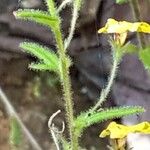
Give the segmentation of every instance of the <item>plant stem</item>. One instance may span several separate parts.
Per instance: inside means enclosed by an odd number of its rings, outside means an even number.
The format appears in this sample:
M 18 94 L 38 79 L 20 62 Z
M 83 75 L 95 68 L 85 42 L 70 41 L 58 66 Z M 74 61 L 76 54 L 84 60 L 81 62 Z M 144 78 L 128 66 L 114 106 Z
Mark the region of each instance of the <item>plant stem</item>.
M 81 0 L 74 0 L 73 5 L 73 14 L 72 12 L 73 17 L 72 15 L 71 25 L 68 37 L 65 42 L 65 49 L 67 49 L 70 44 L 71 40 L 72 40 L 75 29 L 76 23 L 78 17 L 78 13 L 80 9 L 81 5 Z
M 71 0 L 64 0 L 61 4 L 57 10 L 57 12 L 60 12 L 63 8 L 67 7 L 65 6 L 73 1 Z
M 66 114 L 68 126 L 70 138 L 71 146 L 72 150 L 77 150 L 78 148 L 78 142 L 75 140 L 73 140 L 77 138 L 75 138 L 74 129 L 74 119 L 73 104 L 72 95 L 71 84 L 71 80 L 69 74 L 69 68 L 66 51 L 64 48 L 62 34 L 61 35 L 60 25 L 59 25 L 58 29 L 55 33 L 56 40 L 58 48 L 58 52 L 60 60 L 60 71 L 61 81 L 63 88 L 65 104 L 66 110 Z
M 76 23 L 78 16 L 78 12 L 80 9 L 81 4 L 81 0 L 74 0 L 73 3 L 73 10 L 70 30 L 69 35 L 65 43 L 63 43 L 63 39 L 62 37 L 60 23 L 58 24 L 58 28 L 55 32 L 56 43 L 57 43 L 58 48 L 58 52 L 60 60 L 60 71 L 61 81 L 63 88 L 66 111 L 66 114 L 68 126 L 70 138 L 71 146 L 71 150 L 78 150 L 79 145 L 78 142 L 78 136 L 75 134 L 74 129 L 74 120 L 73 103 L 72 92 L 71 85 L 71 81 L 70 77 L 69 72 L 68 55 L 67 57 L 66 51 L 73 37 L 74 32 Z M 64 3 L 69 1 L 65 0 Z M 61 9 L 60 7 L 59 9 Z
M 118 57 L 115 55 L 114 54 L 113 60 L 112 71 L 111 69 L 110 76 L 108 82 L 108 83 L 105 89 L 102 89 L 100 97 L 98 101 L 94 107 L 92 108 L 91 112 L 93 112 L 99 108 L 97 107 L 100 107 L 101 106 L 103 102 L 105 102 L 108 95 L 110 91 L 113 84 L 114 80 L 116 76 L 116 73 L 118 68 L 119 60 L 120 60 L 119 57 Z M 115 51 L 117 50 L 112 50 Z M 114 51 L 113 53 L 115 53 Z
M 130 4 L 132 11 L 134 19 L 134 21 L 141 21 L 141 15 L 139 5 L 138 0 L 130 0 Z M 140 48 L 144 48 L 144 47 L 146 43 L 145 42 L 145 38 L 143 34 L 141 33 L 137 33 L 137 36 L 139 43 Z

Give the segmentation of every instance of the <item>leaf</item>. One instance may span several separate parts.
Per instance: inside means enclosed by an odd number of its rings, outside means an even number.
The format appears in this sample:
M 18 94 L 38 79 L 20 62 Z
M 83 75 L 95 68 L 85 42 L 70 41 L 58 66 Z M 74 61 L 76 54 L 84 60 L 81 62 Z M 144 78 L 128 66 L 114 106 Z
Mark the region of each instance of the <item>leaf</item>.
M 109 119 L 119 118 L 125 116 L 139 113 L 144 112 L 144 108 L 139 106 L 128 106 L 124 107 L 118 107 L 104 110 L 99 112 L 95 112 L 91 114 L 89 113 L 90 111 L 89 112 L 81 113 L 81 115 L 79 115 L 76 119 L 74 124 L 75 124 L 76 133 L 79 134 L 84 129 L 96 123 L 97 123 L 108 120 Z
M 43 25 L 47 26 L 54 30 L 55 28 L 56 30 L 58 19 L 55 17 L 50 16 L 47 12 L 43 11 L 28 9 L 21 10 L 23 9 L 21 9 L 15 12 L 14 13 L 14 14 L 16 17 L 17 18 L 26 20 L 35 21 L 35 22 L 40 24 Z
M 123 4 L 128 2 L 128 0 L 116 0 L 116 3 L 119 4 Z
M 48 10 L 51 16 L 57 16 L 57 8 L 56 10 L 54 0 L 45 0 L 46 4 L 47 4 Z
M 17 121 L 16 118 L 12 117 L 11 116 L 10 123 L 10 135 L 9 139 L 10 137 L 10 142 L 12 146 L 19 146 L 21 144 L 22 138 L 21 130 L 20 126 Z
M 143 64 L 146 69 L 150 70 L 150 47 L 148 47 L 139 51 L 139 57 Z
M 54 71 L 55 73 L 56 69 L 56 68 L 49 64 L 48 65 L 43 63 L 31 63 L 29 66 L 29 68 L 33 69 L 31 70 L 35 70 L 46 71 L 44 70 Z
M 26 51 L 27 52 L 37 57 L 38 58 L 40 63 L 30 63 L 32 64 L 28 66 L 33 69 L 43 70 L 47 70 L 54 71 L 58 73 L 59 71 L 59 59 L 57 55 L 51 50 L 46 47 L 44 47 L 38 44 L 30 42 L 24 42 L 20 44 L 20 47 Z

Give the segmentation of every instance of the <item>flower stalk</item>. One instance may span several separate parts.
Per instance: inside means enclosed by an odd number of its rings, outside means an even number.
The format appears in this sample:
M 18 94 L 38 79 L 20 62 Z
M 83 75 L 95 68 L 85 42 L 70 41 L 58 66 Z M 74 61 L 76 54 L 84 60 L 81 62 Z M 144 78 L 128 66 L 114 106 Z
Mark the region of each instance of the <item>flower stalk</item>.
M 114 80 L 115 79 L 118 67 L 119 61 L 120 60 L 118 56 L 116 55 L 115 54 L 116 50 L 113 50 L 114 55 L 113 59 L 113 63 L 112 68 L 110 73 L 110 77 L 109 78 L 108 83 L 105 89 L 102 89 L 100 97 L 98 101 L 94 107 L 93 106 L 92 112 L 93 112 L 99 108 L 97 107 L 100 107 L 103 103 L 104 102 L 105 102 L 110 91 L 113 84 Z

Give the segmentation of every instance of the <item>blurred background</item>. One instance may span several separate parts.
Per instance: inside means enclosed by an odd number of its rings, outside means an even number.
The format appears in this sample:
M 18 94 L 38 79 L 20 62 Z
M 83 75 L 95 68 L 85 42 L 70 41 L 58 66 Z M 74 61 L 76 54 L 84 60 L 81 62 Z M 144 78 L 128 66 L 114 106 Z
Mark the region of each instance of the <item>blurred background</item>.
M 28 69 L 28 64 L 36 58 L 30 56 L 22 51 L 19 47 L 19 43 L 23 41 L 31 41 L 38 42 L 51 48 L 55 51 L 55 42 L 51 33 L 48 29 L 32 22 L 26 22 L 15 19 L 12 12 L 20 8 L 31 8 L 46 10 L 44 0 L 0 0 L 0 86 L 3 90 L 25 124 L 30 131 L 44 150 L 50 149 L 55 150 L 55 148 L 48 130 L 47 123 L 50 116 L 59 109 L 61 109 L 63 113 L 55 120 L 58 125 L 64 120 L 64 112 L 61 88 L 58 78 L 54 74 L 47 72 L 34 72 Z M 69 55 L 71 56 L 74 64 L 71 68 L 71 74 L 74 93 L 74 97 L 76 113 L 77 114 L 82 110 L 88 108 L 94 104 L 99 95 L 101 88 L 105 87 L 111 65 L 111 56 L 110 47 L 106 35 L 97 35 L 97 30 L 105 24 L 108 18 L 114 18 L 118 20 L 135 21 L 131 7 L 129 3 L 121 4 L 116 4 L 114 0 L 85 0 L 80 13 L 74 37 L 68 50 Z M 146 120 L 150 121 L 150 112 L 149 108 L 150 104 L 150 77 L 139 60 L 136 55 L 126 55 L 120 65 L 119 72 L 108 101 L 104 106 L 127 105 L 143 105 L 148 111 L 142 115 L 124 118 L 123 122 L 135 123 Z M 106 150 L 107 141 L 99 138 L 99 134 L 102 129 L 107 123 L 93 126 L 85 133 L 81 142 L 88 150 L 93 150 L 97 149 Z M 10 128 L 9 117 L 6 110 L 6 106 L 0 101 L 0 150 L 10 150 L 9 138 Z M 65 38 L 68 34 L 68 30 L 70 26 L 71 10 L 72 10 L 71 6 L 67 6 L 61 13 L 62 19 L 62 30 Z M 150 0 L 139 0 L 140 15 L 140 19 L 150 23 L 149 11 L 150 9 Z M 25 135 L 23 138 L 21 146 L 21 150 L 29 150 L 33 149 Z M 128 40 L 138 45 L 137 39 L 135 34 L 130 34 Z M 150 37 L 144 34 L 146 43 L 149 45 Z M 58 7 L 63 0 L 56 0 Z

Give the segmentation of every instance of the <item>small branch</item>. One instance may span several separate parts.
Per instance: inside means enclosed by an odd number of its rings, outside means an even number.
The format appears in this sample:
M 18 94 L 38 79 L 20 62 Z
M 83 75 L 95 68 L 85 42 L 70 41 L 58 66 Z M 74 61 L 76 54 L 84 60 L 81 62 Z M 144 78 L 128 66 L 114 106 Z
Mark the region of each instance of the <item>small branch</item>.
M 65 49 L 69 48 L 67 47 L 69 46 L 74 34 L 76 24 L 78 17 L 78 13 L 80 9 L 81 5 L 81 0 L 74 0 L 73 6 L 73 10 L 71 24 L 69 33 L 68 37 L 65 41 Z
M 57 10 L 57 12 L 59 12 L 66 7 L 66 5 L 70 4 L 73 0 L 64 0 L 61 4 Z
M 6 108 L 6 110 L 8 114 L 8 115 L 12 117 L 12 116 L 15 117 L 22 129 L 27 138 L 35 150 L 42 150 L 42 149 L 33 136 L 30 132 L 26 127 L 17 113 L 10 101 L 7 97 L 6 95 L 1 88 L 0 86 L 0 100 L 2 101 Z

